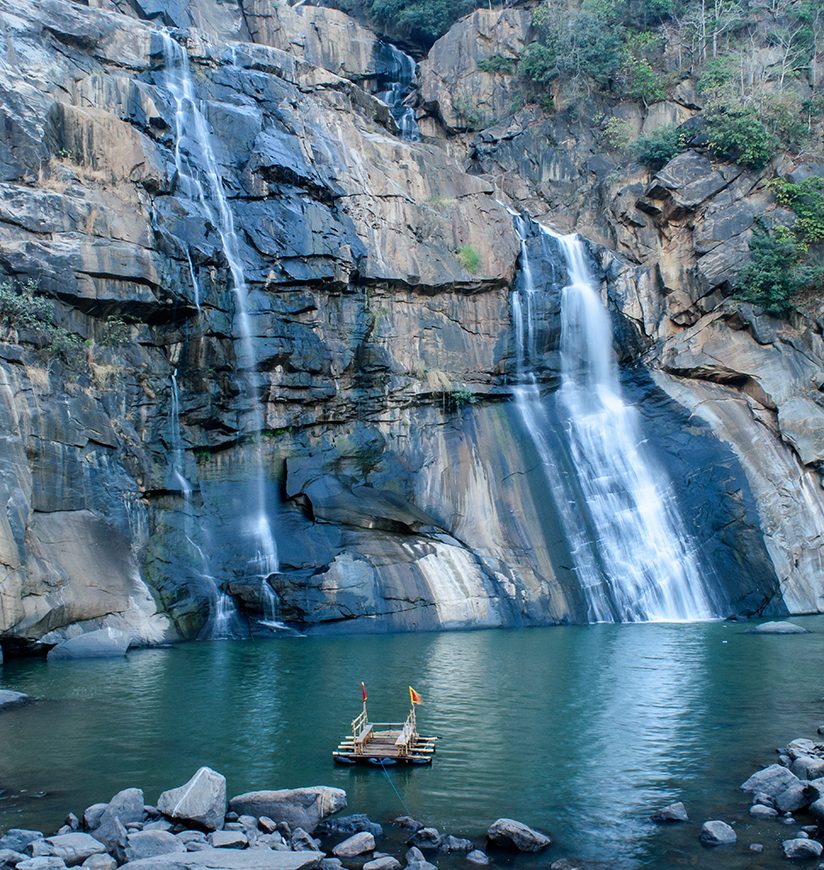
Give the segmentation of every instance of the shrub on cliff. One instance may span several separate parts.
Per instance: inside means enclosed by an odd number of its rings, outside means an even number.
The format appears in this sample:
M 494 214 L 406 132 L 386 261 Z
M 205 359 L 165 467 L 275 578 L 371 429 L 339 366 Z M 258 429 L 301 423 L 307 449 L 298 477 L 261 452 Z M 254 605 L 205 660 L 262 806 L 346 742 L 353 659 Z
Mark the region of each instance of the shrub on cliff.
M 660 128 L 648 136 L 639 138 L 634 145 L 635 154 L 638 160 L 653 170 L 657 170 L 661 168 L 681 151 L 685 149 L 685 136 L 674 126 L 668 125 Z
M 426 48 L 447 31 L 452 24 L 464 15 L 479 7 L 488 5 L 484 0 L 369 0 L 367 10 L 371 18 L 382 28 L 396 34 L 403 33 Z
M 741 105 L 714 106 L 704 114 L 707 124 L 706 131 L 709 150 L 718 157 L 730 160 L 752 169 L 760 169 L 767 165 L 776 153 L 778 142 L 759 117 L 754 107 Z

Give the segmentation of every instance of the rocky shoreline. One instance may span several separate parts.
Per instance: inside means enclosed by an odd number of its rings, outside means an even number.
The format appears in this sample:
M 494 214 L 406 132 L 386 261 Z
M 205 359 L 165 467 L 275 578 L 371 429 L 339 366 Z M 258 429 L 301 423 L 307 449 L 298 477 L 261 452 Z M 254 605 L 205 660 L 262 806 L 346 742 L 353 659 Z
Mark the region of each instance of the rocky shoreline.
M 11 829 L 0 838 L 0 870 L 61 870 L 78 866 L 95 870 L 181 870 L 188 867 L 209 870 L 300 870 L 318 867 L 327 870 L 356 866 L 365 870 L 394 870 L 403 866 L 415 870 L 434 870 L 437 855 L 454 854 L 477 866 L 490 864 L 490 857 L 471 840 L 443 833 L 404 815 L 392 823 L 400 835 L 401 849 L 385 837 L 383 827 L 362 814 L 334 816 L 348 805 L 344 790 L 325 786 L 250 792 L 227 799 L 226 778 L 209 767 L 201 767 L 187 783 L 162 793 L 156 806 L 145 804 L 143 790 L 131 787 L 115 794 L 109 802 L 93 804 L 79 816 L 70 812 L 64 825 L 52 837 L 35 830 Z M 492 850 L 540 852 L 551 844 L 550 837 L 515 820 L 500 818 L 488 827 L 486 846 Z

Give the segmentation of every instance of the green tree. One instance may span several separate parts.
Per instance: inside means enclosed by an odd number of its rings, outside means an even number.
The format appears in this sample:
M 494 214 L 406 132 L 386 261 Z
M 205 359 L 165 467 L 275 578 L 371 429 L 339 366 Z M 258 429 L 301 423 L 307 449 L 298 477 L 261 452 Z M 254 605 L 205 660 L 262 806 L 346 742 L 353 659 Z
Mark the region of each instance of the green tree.
M 676 155 L 685 148 L 685 137 L 676 127 L 669 125 L 660 128 L 648 136 L 639 138 L 634 144 L 634 149 L 638 160 L 654 170 L 660 169 Z
M 709 149 L 716 156 L 736 162 L 743 166 L 759 170 L 768 164 L 775 154 L 778 144 L 774 136 L 760 119 L 754 106 L 738 105 L 715 105 L 706 111 L 704 116 L 707 123 L 707 141 Z

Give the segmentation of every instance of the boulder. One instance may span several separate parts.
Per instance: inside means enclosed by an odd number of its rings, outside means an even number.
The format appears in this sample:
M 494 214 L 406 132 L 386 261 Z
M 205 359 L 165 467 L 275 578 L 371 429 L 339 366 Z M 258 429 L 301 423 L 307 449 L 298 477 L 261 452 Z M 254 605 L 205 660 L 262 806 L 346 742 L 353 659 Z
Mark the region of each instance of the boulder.
M 538 852 L 549 846 L 552 842 L 549 836 L 535 830 L 520 822 L 510 819 L 502 818 L 497 820 L 489 827 L 487 834 L 489 841 L 500 847 L 514 849 L 525 852 Z
M 435 866 L 427 861 L 421 850 L 413 846 L 406 853 L 407 870 L 438 870 Z
M 0 711 L 24 705 L 34 700 L 29 696 L 20 692 L 4 689 L 0 689 Z
M 90 870 L 116 870 L 117 866 L 117 861 L 111 856 L 107 854 L 97 854 L 86 859 L 81 866 Z
M 752 629 L 750 633 L 757 634 L 799 634 L 808 633 L 808 631 L 799 625 L 786 621 L 771 621 L 757 626 Z
M 143 791 L 137 788 L 130 788 L 121 791 L 114 795 L 107 805 L 95 805 L 86 810 L 84 816 L 92 836 L 105 845 L 110 852 L 126 847 L 126 826 L 142 822 L 145 816 Z M 102 806 L 102 811 L 98 812 L 96 808 Z
M 319 841 L 312 838 L 310 834 L 302 828 L 298 827 L 291 834 L 289 843 L 292 851 L 307 851 L 314 852 L 319 851 Z
M 162 793 L 158 801 L 158 809 L 165 815 L 171 818 L 195 824 L 208 830 L 218 830 L 223 827 L 226 810 L 226 782 L 225 777 L 208 767 L 201 767 L 188 782 L 181 786 Z
M 790 770 L 801 780 L 812 780 L 824 778 L 824 757 L 810 756 L 800 756 L 791 763 Z
M 458 838 L 451 835 L 447 835 L 442 838 L 438 848 L 439 851 L 445 853 L 467 853 L 473 851 L 474 845 L 471 840 L 463 838 Z
M 782 812 L 790 812 L 807 806 L 812 800 L 813 792 L 788 769 L 778 764 L 774 764 L 757 772 L 740 786 L 743 791 L 753 793 L 762 793 L 768 796 L 773 802 L 775 807 Z
M 374 836 L 368 832 L 361 832 L 351 836 L 333 848 L 333 854 L 338 857 L 343 858 L 351 858 L 374 851 L 376 845 Z
M 737 840 L 737 835 L 730 825 L 720 820 L 711 820 L 703 823 L 699 837 L 700 841 L 703 845 L 711 847 L 734 844 Z
M 321 859 L 320 854 L 307 852 L 299 853 L 275 851 L 263 849 L 228 850 L 224 849 L 206 849 L 201 851 L 167 855 L 144 859 L 122 865 L 127 870 L 185 870 L 190 867 L 199 870 L 301 870 L 317 867 Z
M 397 817 L 393 820 L 393 824 L 403 829 L 414 831 L 419 830 L 425 826 L 410 816 L 400 816 L 402 817 Z
M 89 632 L 64 641 L 58 644 L 49 651 L 47 658 L 51 660 L 86 658 L 97 658 L 120 657 L 125 655 L 132 640 L 132 636 L 116 629 L 110 628 L 105 628 Z
M 688 821 L 688 815 L 685 806 L 682 802 L 676 802 L 660 809 L 651 816 L 652 821 L 659 823 L 667 823 L 684 822 Z
M 401 863 L 395 858 L 391 856 L 385 856 L 366 862 L 363 866 L 363 870 L 399 870 Z
M 161 831 L 151 830 L 149 831 L 139 831 L 128 835 L 124 853 L 127 861 L 136 861 L 161 855 L 186 851 L 186 845 L 171 833 Z
M 489 865 L 490 860 L 486 853 L 481 850 L 473 850 L 466 855 L 466 860 L 472 863 L 480 865 Z
M 43 832 L 27 829 L 21 829 L 11 828 L 0 839 L 0 849 L 26 853 L 28 844 L 44 838 Z
M 277 823 L 285 822 L 292 827 L 301 827 L 311 833 L 315 830 L 322 819 L 346 807 L 347 803 L 345 791 L 326 786 L 250 792 L 232 798 L 229 803 L 230 809 L 239 814 L 247 814 L 257 817 L 266 816 Z
M 27 856 L 17 851 L 9 849 L 0 849 L 0 870 L 12 870 L 18 862 L 26 860 Z
M 429 827 L 422 827 L 415 831 L 412 835 L 406 842 L 408 844 L 424 850 L 438 850 L 442 839 L 440 832 L 435 828 Z
M 89 857 L 106 851 L 104 845 L 92 836 L 86 833 L 75 832 L 56 836 L 33 842 L 30 846 L 30 850 L 33 857 L 56 857 L 62 859 L 67 866 L 74 866 L 80 864 Z
M 820 798 L 808 806 L 808 810 L 811 815 L 821 823 L 824 824 L 824 798 Z
M 64 870 L 67 866 L 61 858 L 53 856 L 42 856 L 28 859 L 20 862 L 15 866 L 20 870 Z
M 210 834 L 207 839 L 212 846 L 216 848 L 245 848 L 248 844 L 248 838 L 242 831 L 228 830 L 224 830 L 220 831 L 216 831 Z
M 756 818 L 774 818 L 778 816 L 778 811 L 770 807 L 759 804 L 755 804 L 750 808 L 749 813 L 752 816 Z
M 824 846 L 817 841 L 806 837 L 800 837 L 783 841 L 782 846 L 786 858 L 800 860 L 819 858 L 824 850 Z
M 100 823 L 101 818 L 106 809 L 108 808 L 109 804 L 101 802 L 102 803 L 96 803 L 85 809 L 83 816 L 83 823 L 88 830 L 92 830 L 97 827 Z
M 337 835 L 349 835 L 362 832 L 369 832 L 376 838 L 383 835 L 383 829 L 381 825 L 372 821 L 364 814 L 354 814 L 349 816 L 327 819 L 321 822 L 317 829 L 318 833 Z M 260 825 L 263 829 L 264 817 L 260 819 Z

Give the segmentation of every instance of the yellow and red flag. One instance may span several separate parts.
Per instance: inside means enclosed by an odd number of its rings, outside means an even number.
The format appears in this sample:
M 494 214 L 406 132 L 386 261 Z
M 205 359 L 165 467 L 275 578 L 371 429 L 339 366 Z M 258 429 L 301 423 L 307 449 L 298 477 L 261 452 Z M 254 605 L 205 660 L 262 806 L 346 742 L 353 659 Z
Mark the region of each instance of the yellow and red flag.
M 417 692 L 410 686 L 409 688 L 410 696 L 410 700 L 412 705 L 418 705 L 423 704 L 423 699 L 421 695 Z
M 362 696 L 363 702 L 367 702 L 367 693 L 364 682 L 363 681 L 361 685 L 362 687 Z

